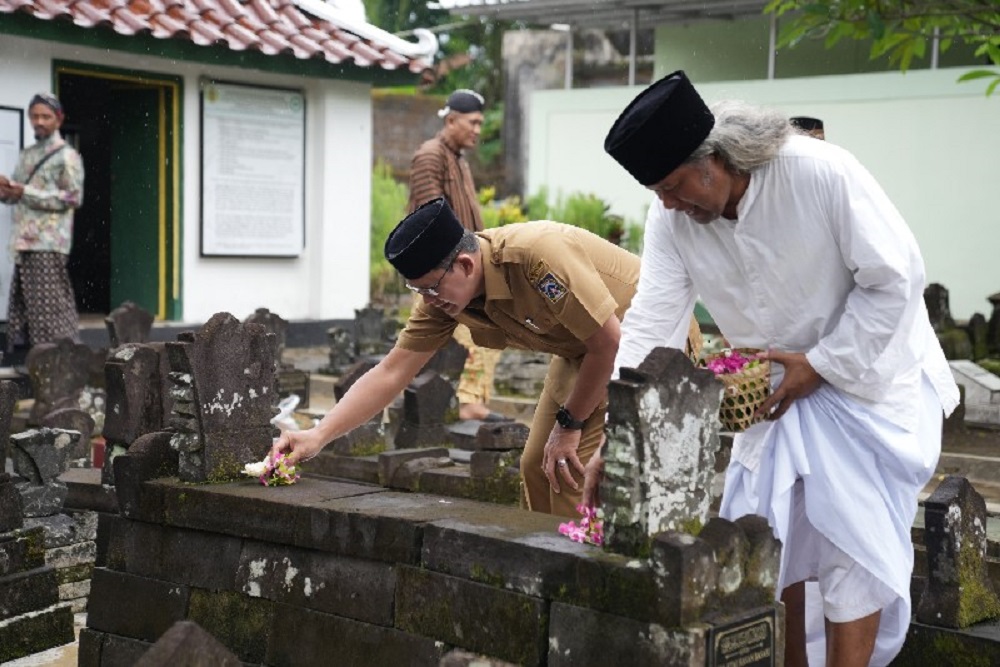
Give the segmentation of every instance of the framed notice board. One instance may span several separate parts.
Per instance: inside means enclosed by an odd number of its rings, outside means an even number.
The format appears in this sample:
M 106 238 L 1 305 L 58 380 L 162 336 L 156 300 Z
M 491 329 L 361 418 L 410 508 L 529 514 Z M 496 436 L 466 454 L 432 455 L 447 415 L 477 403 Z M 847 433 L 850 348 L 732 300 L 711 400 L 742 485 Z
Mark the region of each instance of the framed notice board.
M 304 192 L 305 170 L 305 100 L 302 91 L 204 80 L 201 89 L 201 250 L 202 256 L 297 257 L 302 253 L 305 240 Z
M 23 146 L 24 128 L 24 109 L 0 106 L 0 175 L 11 178 Z M 5 250 L 12 233 L 12 206 L 0 204 L 0 264 L 0 320 L 6 321 L 8 313 L 8 301 L 13 269 L 10 253 Z

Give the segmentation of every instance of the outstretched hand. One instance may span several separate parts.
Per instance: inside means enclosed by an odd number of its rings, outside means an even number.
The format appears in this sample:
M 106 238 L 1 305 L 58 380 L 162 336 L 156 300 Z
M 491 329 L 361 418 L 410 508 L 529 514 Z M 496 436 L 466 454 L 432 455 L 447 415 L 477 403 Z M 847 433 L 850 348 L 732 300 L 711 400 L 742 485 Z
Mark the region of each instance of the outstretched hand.
M 756 412 L 756 416 L 764 415 L 767 420 L 776 420 L 784 414 L 795 400 L 806 397 L 818 388 L 823 381 L 821 376 L 816 372 L 808 361 L 804 353 L 793 353 L 770 350 L 759 357 L 782 365 L 784 369 L 784 375 L 781 383 L 768 397 Z
M 314 428 L 302 431 L 282 431 L 281 436 L 274 441 L 270 453 L 271 458 L 275 459 L 282 454 L 286 454 L 289 465 L 296 465 L 303 461 L 306 461 L 316 456 L 326 444 L 317 429 Z

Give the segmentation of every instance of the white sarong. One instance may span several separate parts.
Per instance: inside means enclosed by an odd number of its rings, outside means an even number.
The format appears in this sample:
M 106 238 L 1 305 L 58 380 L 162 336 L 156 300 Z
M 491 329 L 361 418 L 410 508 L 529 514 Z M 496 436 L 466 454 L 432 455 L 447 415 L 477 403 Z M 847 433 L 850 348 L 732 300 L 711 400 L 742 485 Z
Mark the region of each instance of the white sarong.
M 940 453 L 943 414 L 940 399 L 925 376 L 921 391 L 920 422 L 916 432 L 909 432 L 885 419 L 826 383 L 806 398 L 796 400 L 778 421 L 758 424 L 735 438 L 732 461 L 727 471 L 720 515 L 730 521 L 747 514 L 759 514 L 768 520 L 776 537 L 786 545 L 791 525 L 793 488 L 800 478 L 807 520 L 818 532 L 896 594 L 895 600 L 883 609 L 871 666 L 886 666 L 901 649 L 910 620 L 911 608 L 909 589 L 913 566 L 911 529 L 917 508 L 917 496 L 933 475 Z M 803 580 L 801 568 L 787 563 L 788 549 L 783 549 L 777 595 L 787 586 Z M 822 631 L 808 636 L 810 657 L 825 655 L 825 643 Z M 807 627 L 822 628 L 823 605 L 807 600 L 807 614 L 820 614 L 820 618 L 806 618 Z M 800 553 L 807 552 L 810 545 L 797 544 Z

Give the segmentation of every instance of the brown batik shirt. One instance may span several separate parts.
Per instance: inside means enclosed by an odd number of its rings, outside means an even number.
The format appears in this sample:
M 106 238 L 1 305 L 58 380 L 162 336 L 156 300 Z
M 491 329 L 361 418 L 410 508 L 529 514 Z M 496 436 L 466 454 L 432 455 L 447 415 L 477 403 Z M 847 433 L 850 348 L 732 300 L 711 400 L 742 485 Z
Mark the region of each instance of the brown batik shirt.
M 411 212 L 428 201 L 442 196 L 446 199 L 464 227 L 472 231 L 482 231 L 483 225 L 476 190 L 470 167 L 459 149 L 445 139 L 442 131 L 433 138 L 423 143 L 412 158 L 409 182 L 410 190 L 409 208 Z

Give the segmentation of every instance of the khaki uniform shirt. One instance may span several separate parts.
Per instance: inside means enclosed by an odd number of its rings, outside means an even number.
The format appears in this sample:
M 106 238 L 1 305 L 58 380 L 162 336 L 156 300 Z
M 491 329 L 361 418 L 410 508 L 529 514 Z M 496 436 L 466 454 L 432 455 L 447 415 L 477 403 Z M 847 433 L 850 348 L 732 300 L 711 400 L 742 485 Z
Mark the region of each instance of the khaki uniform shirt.
M 511 225 L 479 232 L 485 282 L 485 293 L 454 318 L 421 300 L 416 304 L 404 330 L 399 335 L 397 346 L 413 351 L 434 351 L 448 343 L 457 322 L 468 326 L 476 345 L 499 349 L 510 347 L 549 353 L 570 360 L 581 359 L 586 351 L 584 341 L 599 330 L 612 314 L 622 318 L 637 288 L 640 262 L 638 257 L 580 228 L 548 221 L 538 221 Z

